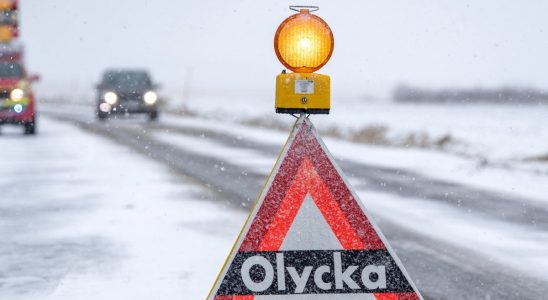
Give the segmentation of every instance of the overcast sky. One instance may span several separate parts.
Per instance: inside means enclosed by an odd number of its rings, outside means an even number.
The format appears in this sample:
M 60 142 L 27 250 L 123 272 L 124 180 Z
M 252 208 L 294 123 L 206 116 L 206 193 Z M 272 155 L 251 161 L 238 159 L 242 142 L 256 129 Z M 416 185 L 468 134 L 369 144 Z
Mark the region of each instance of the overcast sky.
M 141 67 L 150 69 L 155 79 L 163 85 L 163 92 L 174 98 L 181 97 L 185 81 L 191 73 L 192 90 L 197 91 L 209 90 L 227 92 L 249 91 L 264 95 L 273 94 L 275 76 L 282 68 L 273 51 L 273 35 L 279 23 L 292 12 L 287 9 L 290 4 L 320 5 L 318 14 L 330 24 L 335 36 L 335 49 L 331 60 L 320 72 L 332 76 L 333 95 L 344 97 L 387 97 L 395 84 L 405 83 L 427 87 L 520 85 L 548 89 L 548 1 L 520 1 L 480 0 L 468 1 L 412 0 L 390 1 L 385 0 L 329 1 L 241 1 L 105 0 L 21 0 L 21 37 L 26 46 L 26 57 L 29 69 L 43 75 L 38 88 L 42 95 L 90 94 L 103 69 L 109 67 Z

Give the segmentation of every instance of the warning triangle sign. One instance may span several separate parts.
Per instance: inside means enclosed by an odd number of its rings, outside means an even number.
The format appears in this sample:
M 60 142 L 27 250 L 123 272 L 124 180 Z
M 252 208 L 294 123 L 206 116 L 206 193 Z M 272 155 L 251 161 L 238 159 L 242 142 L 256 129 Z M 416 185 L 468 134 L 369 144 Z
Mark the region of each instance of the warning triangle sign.
M 365 299 L 394 300 L 398 299 L 413 300 L 422 298 L 407 274 L 399 260 L 354 193 L 344 179 L 340 171 L 308 118 L 301 116 L 296 123 L 284 148 L 267 182 L 207 299 L 214 300 L 293 299 Z

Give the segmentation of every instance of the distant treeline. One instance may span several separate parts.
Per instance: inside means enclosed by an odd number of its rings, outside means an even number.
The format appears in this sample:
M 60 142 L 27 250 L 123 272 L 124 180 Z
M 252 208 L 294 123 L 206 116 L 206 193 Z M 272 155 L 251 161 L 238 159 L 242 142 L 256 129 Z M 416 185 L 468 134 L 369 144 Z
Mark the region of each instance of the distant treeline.
M 393 90 L 393 100 L 396 102 L 416 102 L 439 103 L 489 103 L 512 104 L 548 104 L 548 92 L 527 88 L 506 88 L 506 87 L 494 89 L 475 88 L 467 89 L 442 89 L 438 90 L 424 89 L 407 86 L 399 86 Z

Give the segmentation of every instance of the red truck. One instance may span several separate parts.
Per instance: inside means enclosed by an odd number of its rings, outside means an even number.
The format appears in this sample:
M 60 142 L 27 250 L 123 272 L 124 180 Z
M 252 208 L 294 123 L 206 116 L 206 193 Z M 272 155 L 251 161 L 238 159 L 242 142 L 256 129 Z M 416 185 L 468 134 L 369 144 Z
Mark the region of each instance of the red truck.
M 22 60 L 22 55 L 21 51 L 8 51 L 0 49 L 0 125 L 5 124 L 23 125 L 25 134 L 36 134 L 36 106 L 34 94 L 31 88 L 31 83 L 38 80 L 38 75 L 28 76 Z

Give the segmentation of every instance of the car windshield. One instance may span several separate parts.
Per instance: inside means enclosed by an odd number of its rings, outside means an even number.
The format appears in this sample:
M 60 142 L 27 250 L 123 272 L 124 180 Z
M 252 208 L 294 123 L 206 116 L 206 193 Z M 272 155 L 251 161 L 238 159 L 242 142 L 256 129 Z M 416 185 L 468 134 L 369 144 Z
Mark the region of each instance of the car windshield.
M 12 77 L 18 78 L 22 77 L 23 73 L 21 66 L 19 64 L 11 62 L 1 62 L 0 65 L 0 78 L 6 78 L 4 77 L 14 78 Z
M 113 87 L 118 88 L 124 90 L 130 90 L 147 88 L 151 88 L 151 82 L 150 78 L 147 73 L 141 72 L 114 72 L 105 74 L 103 80 L 103 84 L 109 87 Z

